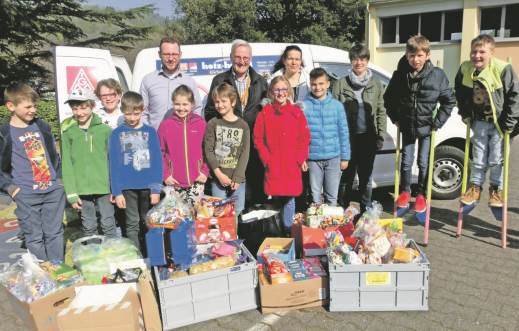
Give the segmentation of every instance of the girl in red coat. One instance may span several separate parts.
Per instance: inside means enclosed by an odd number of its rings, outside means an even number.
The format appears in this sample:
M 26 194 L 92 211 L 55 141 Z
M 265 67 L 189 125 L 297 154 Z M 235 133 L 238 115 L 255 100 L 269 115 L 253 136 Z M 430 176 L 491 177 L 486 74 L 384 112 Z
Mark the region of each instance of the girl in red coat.
M 282 206 L 282 214 L 285 230 L 289 233 L 292 224 L 295 211 L 295 198 L 302 193 L 302 180 L 301 171 L 308 171 L 307 163 L 310 135 L 306 119 L 302 110 L 296 105 L 291 102 L 293 92 L 287 79 L 282 76 L 278 76 L 273 79 L 270 84 L 268 95 L 272 102 L 264 106 L 263 110 L 259 112 L 254 129 L 254 144 L 265 167 L 264 190 L 266 195 L 274 197 Z

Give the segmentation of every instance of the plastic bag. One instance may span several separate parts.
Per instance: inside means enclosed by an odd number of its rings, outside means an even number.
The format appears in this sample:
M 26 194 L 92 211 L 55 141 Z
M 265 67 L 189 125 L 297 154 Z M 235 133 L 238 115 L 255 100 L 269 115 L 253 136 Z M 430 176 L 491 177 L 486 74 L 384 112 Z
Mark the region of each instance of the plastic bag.
M 149 228 L 167 228 L 171 229 L 175 228 L 180 222 L 186 218 L 192 218 L 193 215 L 192 210 L 180 195 L 175 191 L 173 187 L 166 187 L 162 190 L 167 194 L 159 203 L 149 210 L 146 216 L 146 223 Z
M 21 257 L 15 264 L 11 265 L 7 271 L 0 275 L 0 283 L 12 294 L 21 301 L 30 303 L 51 293 L 58 289 L 58 285 L 38 264 L 36 257 L 29 253 L 25 253 Z
M 107 238 L 103 236 L 91 236 L 78 239 L 72 244 L 72 257 L 74 264 L 81 272 L 84 277 L 89 283 L 98 284 L 102 282 L 103 276 L 110 276 L 110 264 L 143 258 L 138 250 L 128 238 Z

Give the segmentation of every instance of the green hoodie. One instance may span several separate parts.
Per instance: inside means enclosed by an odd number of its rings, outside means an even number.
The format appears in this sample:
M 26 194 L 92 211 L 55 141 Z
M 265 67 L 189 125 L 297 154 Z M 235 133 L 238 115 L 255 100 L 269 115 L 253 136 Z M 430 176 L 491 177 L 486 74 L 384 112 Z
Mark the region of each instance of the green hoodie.
M 108 142 L 111 132 L 111 128 L 107 125 L 102 123 L 101 119 L 96 114 L 92 114 L 91 122 L 89 127 L 86 131 L 80 128 L 76 121 L 71 121 L 67 127 L 63 130 L 62 136 L 62 150 L 63 180 L 68 201 L 72 204 L 76 202 L 80 195 L 101 194 L 106 194 L 110 193 L 108 168 Z

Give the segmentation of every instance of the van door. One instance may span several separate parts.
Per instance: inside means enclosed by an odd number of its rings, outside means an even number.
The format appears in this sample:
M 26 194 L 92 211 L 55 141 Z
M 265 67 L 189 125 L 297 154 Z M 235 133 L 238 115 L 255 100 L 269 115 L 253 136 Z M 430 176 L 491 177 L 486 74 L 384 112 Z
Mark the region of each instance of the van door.
M 127 61 L 124 56 L 116 55 L 112 55 L 112 59 L 114 63 L 118 78 L 119 82 L 121 85 L 123 92 L 129 91 L 132 84 L 132 73 Z
M 69 106 L 65 102 L 70 92 L 76 89 L 87 89 L 94 91 L 98 81 L 109 78 L 113 78 L 119 80 L 112 58 L 108 50 L 85 48 L 62 46 L 53 47 L 55 70 L 55 80 L 57 107 L 60 123 L 65 119 L 73 115 Z

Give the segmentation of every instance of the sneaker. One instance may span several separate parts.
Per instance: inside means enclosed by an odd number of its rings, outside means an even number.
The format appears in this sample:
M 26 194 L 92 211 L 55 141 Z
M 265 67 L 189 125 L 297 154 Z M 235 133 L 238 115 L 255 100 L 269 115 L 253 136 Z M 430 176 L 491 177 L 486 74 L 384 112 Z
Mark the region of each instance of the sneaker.
M 398 208 L 406 208 L 409 206 L 410 196 L 410 192 L 406 191 L 402 191 L 404 192 L 401 192 L 398 198 L 396 203 Z
M 426 204 L 426 200 L 424 196 L 425 195 L 419 194 L 416 196 L 415 205 L 415 212 L 420 213 L 421 213 L 425 212 L 427 207 Z
M 481 193 L 481 187 L 475 184 L 471 184 L 471 185 L 465 193 L 460 200 L 462 204 L 467 205 L 472 205 L 477 202 L 479 201 Z
M 498 208 L 502 208 L 503 206 L 502 191 L 498 190 L 498 188 L 494 186 L 490 186 L 489 189 L 489 206 L 491 207 Z

